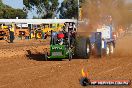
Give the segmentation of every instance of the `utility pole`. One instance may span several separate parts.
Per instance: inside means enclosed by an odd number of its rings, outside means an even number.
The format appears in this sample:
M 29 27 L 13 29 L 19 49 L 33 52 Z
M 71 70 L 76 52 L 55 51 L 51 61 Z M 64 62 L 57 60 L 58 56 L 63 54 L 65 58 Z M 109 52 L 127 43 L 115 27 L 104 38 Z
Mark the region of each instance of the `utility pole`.
M 77 30 L 78 28 L 79 24 L 78 20 L 79 22 L 79 12 L 80 4 L 79 0 L 78 1 L 78 10 L 77 21 Z
M 79 12 L 80 4 L 79 0 L 78 1 L 78 15 L 77 20 L 79 20 Z

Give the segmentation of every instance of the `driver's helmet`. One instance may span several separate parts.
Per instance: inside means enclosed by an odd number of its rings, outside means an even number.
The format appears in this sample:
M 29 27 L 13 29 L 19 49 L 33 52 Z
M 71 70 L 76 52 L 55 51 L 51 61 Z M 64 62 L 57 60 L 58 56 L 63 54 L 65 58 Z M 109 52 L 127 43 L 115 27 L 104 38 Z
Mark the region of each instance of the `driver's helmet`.
M 57 36 L 58 39 L 63 39 L 65 37 L 63 33 L 59 33 Z

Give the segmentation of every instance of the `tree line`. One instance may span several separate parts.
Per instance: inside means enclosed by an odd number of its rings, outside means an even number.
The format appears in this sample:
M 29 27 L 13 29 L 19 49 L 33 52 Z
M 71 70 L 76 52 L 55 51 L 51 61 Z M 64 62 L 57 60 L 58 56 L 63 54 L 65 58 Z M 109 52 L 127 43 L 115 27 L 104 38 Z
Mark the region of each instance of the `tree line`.
M 132 21 L 132 4 L 130 3 L 126 3 L 125 1 L 127 0 L 79 0 L 80 1 L 80 5 L 83 10 L 83 19 L 88 18 L 91 22 L 92 23 L 98 22 L 101 18 L 102 16 L 107 15 L 111 15 L 116 25 L 126 25 L 131 23 Z M 23 2 L 25 6 L 28 10 L 30 10 L 34 9 L 34 6 L 37 10 L 37 14 L 43 19 L 52 18 L 56 17 L 57 13 L 59 16 L 59 18 L 65 19 L 67 18 L 71 19 L 72 17 L 77 18 L 78 16 L 78 0 L 67 0 L 63 0 L 62 3 L 59 3 L 59 0 L 23 0 Z M 2 0 L 0 0 L 0 18 L 15 18 L 17 17 L 22 18 L 26 18 L 28 14 L 21 9 L 15 9 L 9 6 L 2 3 Z
M 21 9 L 15 9 L 7 5 L 3 4 L 2 0 L 0 0 L 0 19 L 10 19 L 8 18 L 13 19 L 15 19 L 17 17 L 22 19 L 27 17 L 27 13 L 25 12 Z
M 59 14 L 59 18 L 64 18 L 62 19 L 69 18 L 73 18 L 71 17 L 77 18 L 78 10 L 78 5 L 77 1 L 79 0 L 63 0 L 63 1 L 59 6 L 59 0 L 23 0 L 23 2 L 26 7 L 29 10 L 33 9 L 35 6 L 37 9 L 37 15 L 38 13 L 41 17 L 42 18 L 52 18 L 56 17 L 57 14 Z
M 131 23 L 132 21 L 132 12 L 131 7 L 132 9 L 132 4 L 130 3 L 126 3 L 126 0 L 79 0 L 80 2 L 80 6 L 82 7 L 83 11 L 83 17 L 84 19 L 87 18 L 93 23 L 98 22 L 101 18 L 102 16 L 107 15 L 111 15 L 114 20 L 115 24 L 118 25 L 126 25 Z M 71 17 L 77 18 L 78 16 L 78 0 L 63 0 L 63 1 L 59 6 L 59 0 L 23 0 L 23 2 L 26 7 L 29 10 L 33 9 L 35 7 L 37 8 L 37 12 L 40 16 L 40 18 L 53 18 L 57 15 L 55 14 L 59 14 L 59 18 L 65 19 L 68 18 L 73 18 Z

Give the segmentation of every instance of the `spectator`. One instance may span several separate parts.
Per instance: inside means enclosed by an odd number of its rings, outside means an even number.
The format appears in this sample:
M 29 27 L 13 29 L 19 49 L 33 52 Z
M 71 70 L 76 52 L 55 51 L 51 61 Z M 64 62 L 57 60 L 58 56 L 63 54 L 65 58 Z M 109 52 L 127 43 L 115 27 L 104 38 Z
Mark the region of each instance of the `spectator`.
M 10 39 L 10 43 L 13 43 L 14 37 L 14 27 L 10 26 L 9 27 Z

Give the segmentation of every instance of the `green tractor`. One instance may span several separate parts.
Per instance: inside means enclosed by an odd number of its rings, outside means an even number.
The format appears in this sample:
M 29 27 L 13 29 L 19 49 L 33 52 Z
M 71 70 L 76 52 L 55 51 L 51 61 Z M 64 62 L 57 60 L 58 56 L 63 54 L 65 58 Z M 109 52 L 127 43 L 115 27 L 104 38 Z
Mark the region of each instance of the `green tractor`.
M 63 30 L 62 31 L 58 33 L 51 31 L 51 35 L 50 48 L 50 53 L 47 52 L 46 56 L 45 54 L 45 59 L 47 60 L 51 59 L 50 60 L 56 59 L 61 60 L 65 58 L 65 59 L 69 59 L 69 61 L 73 58 L 79 58 L 88 59 L 90 56 L 90 42 L 89 38 L 83 37 L 78 37 L 77 34 L 76 28 L 74 27 L 75 23 L 71 22 L 66 22 L 64 28 L 63 26 Z M 69 30 L 66 30 L 67 29 Z

